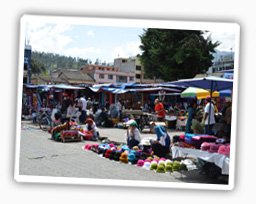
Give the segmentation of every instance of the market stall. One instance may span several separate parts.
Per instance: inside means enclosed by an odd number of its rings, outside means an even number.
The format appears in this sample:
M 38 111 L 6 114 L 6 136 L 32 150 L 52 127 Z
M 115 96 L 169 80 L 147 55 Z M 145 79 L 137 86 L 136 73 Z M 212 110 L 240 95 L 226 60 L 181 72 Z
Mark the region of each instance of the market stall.
M 184 148 L 176 146 L 172 146 L 172 156 L 173 158 L 186 157 L 184 158 L 192 156 L 193 157 L 199 158 L 207 162 L 209 162 L 213 163 L 222 169 L 221 170 L 221 171 L 223 175 L 229 175 L 229 164 L 230 158 L 227 156 L 223 154 L 215 153 L 209 153 L 211 152 L 196 149 L 188 148 Z
M 230 142 L 222 138 L 218 138 L 214 136 L 210 135 L 202 134 L 190 134 L 186 133 L 186 134 L 173 137 L 173 144 L 171 148 L 172 152 L 172 158 L 188 158 L 192 157 L 198 159 L 200 159 L 207 163 L 210 163 L 215 165 L 221 169 L 221 175 L 229 175 L 230 147 Z

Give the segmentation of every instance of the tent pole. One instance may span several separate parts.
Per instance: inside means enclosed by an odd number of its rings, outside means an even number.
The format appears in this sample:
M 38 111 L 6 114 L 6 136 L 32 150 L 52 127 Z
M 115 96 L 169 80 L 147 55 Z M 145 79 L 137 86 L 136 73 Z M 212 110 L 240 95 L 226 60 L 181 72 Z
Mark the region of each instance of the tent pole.
M 210 120 L 211 114 L 211 110 L 212 104 L 211 106 L 212 102 L 212 97 L 213 85 L 213 81 L 211 81 L 211 85 L 210 96 L 210 104 L 208 118 L 208 126 L 207 131 L 209 131 Z

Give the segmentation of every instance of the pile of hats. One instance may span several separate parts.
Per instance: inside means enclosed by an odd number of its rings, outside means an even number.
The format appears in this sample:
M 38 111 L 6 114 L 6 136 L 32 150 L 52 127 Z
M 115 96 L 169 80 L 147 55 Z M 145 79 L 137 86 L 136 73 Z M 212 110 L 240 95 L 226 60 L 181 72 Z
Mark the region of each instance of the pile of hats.
M 218 150 L 218 153 L 221 154 L 228 156 L 230 155 L 230 144 L 226 144 L 228 145 L 221 145 Z
M 222 154 L 228 156 L 229 156 L 230 152 L 230 144 L 213 143 L 212 143 L 205 142 L 201 144 L 201 148 L 200 149 L 204 151 L 207 151 L 211 153 L 217 153 Z
M 187 169 L 186 165 L 188 165 L 184 162 L 185 163 L 181 163 L 178 161 L 173 161 L 169 159 L 164 158 L 160 158 L 154 155 L 149 155 L 141 150 L 137 147 L 131 149 L 126 145 L 121 145 L 117 146 L 111 143 L 104 143 L 100 144 L 87 144 L 82 148 L 85 150 L 90 150 L 95 152 L 102 156 L 104 158 L 115 161 L 118 161 L 125 164 L 129 163 L 138 167 L 145 168 L 143 169 L 154 171 L 158 173 L 170 173 L 174 171 L 185 170 Z

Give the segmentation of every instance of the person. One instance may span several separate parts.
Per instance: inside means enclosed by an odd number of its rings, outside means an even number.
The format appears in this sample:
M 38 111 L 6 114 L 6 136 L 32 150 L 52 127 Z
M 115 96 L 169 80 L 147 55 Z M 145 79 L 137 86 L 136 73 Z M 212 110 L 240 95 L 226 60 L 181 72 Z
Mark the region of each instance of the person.
M 188 106 L 187 108 L 188 116 L 186 124 L 185 133 L 193 133 L 193 130 L 191 129 L 192 121 L 195 116 L 196 107 L 196 103 L 195 101 L 191 101 Z
M 111 119 L 116 118 L 118 118 L 119 114 L 118 109 L 116 105 L 117 104 L 111 104 L 109 108 L 109 112 Z
M 87 116 L 87 111 L 86 113 L 87 109 L 87 102 L 85 98 L 86 97 L 80 97 L 78 100 L 78 106 L 79 108 L 81 113 L 79 117 L 79 122 L 83 124 L 84 124 Z
M 157 120 L 160 122 L 164 122 L 165 119 L 166 111 L 165 111 L 163 103 L 157 98 L 155 100 L 155 106 L 154 108 L 157 115 Z
M 97 141 L 95 140 L 99 139 L 99 132 L 95 122 L 90 118 L 87 118 L 85 122 L 84 130 L 86 134 L 90 134 L 92 136 L 92 140 Z
M 127 141 L 127 145 L 131 150 L 134 146 L 138 146 L 141 140 L 140 132 L 138 128 L 137 122 L 136 121 L 132 119 L 127 122 L 128 128 L 126 133 Z
M 202 121 L 202 125 L 203 123 L 205 127 L 205 132 L 203 133 L 208 134 L 210 135 L 213 134 L 212 131 L 212 129 L 215 123 L 214 104 L 213 106 L 213 104 L 210 97 L 207 97 L 206 100 L 206 104 L 204 109 L 204 113 Z
M 67 113 L 66 117 L 70 120 L 71 119 L 75 119 L 76 117 L 77 110 L 75 106 L 75 103 L 71 101 L 68 108 L 67 109 Z
M 156 125 L 154 129 L 157 137 L 157 140 L 151 141 L 152 148 L 154 155 L 158 156 L 159 157 L 167 157 L 167 156 L 170 152 L 170 147 L 171 141 L 170 137 L 167 132 L 165 128 L 164 127 L 160 125 Z
M 226 123 L 227 127 L 227 136 L 230 140 L 231 130 L 231 126 L 232 110 L 232 104 L 231 100 L 227 99 L 226 102 L 226 109 L 224 115 L 224 122 Z
M 34 108 L 32 110 L 32 118 L 33 124 L 37 123 L 37 114 Z

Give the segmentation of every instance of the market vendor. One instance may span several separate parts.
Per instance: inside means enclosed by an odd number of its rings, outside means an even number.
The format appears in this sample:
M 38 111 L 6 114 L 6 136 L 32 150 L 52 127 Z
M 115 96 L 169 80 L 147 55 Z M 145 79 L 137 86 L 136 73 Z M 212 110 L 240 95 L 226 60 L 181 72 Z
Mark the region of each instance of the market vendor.
M 127 144 L 130 149 L 131 149 L 135 146 L 138 146 L 141 140 L 140 132 L 138 128 L 137 122 L 136 121 L 132 119 L 127 122 L 128 128 L 126 133 L 127 139 Z
M 99 132 L 95 122 L 90 118 L 87 118 L 85 122 L 84 130 L 85 134 L 91 134 L 92 136 L 92 140 L 97 140 L 99 137 Z
M 153 141 L 151 141 L 152 148 L 154 155 L 158 156 L 159 157 L 166 157 L 170 152 L 170 145 L 171 141 L 170 137 L 167 132 L 165 128 L 163 126 L 159 125 L 158 125 L 154 127 L 155 131 L 156 134 L 157 138 L 157 139 Z

